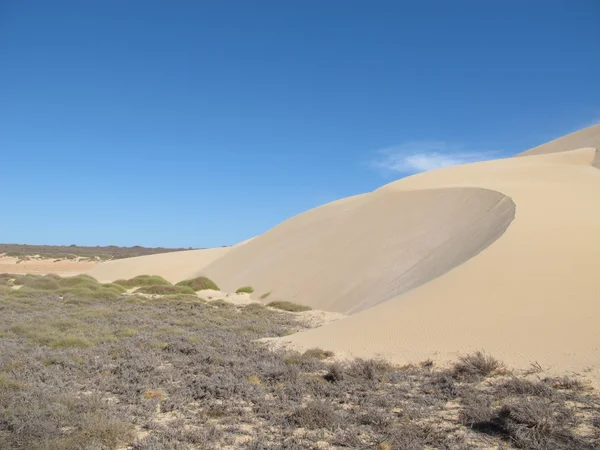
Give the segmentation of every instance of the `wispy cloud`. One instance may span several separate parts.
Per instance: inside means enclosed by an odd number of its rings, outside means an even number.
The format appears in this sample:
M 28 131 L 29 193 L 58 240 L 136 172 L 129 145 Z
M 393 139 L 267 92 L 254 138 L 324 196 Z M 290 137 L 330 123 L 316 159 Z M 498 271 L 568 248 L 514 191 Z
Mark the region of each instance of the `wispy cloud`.
M 406 174 L 412 174 L 462 164 L 492 159 L 499 154 L 495 151 L 467 151 L 462 147 L 449 144 L 443 141 L 415 141 L 378 150 L 378 157 L 372 162 L 371 167 L 384 172 L 392 172 Z

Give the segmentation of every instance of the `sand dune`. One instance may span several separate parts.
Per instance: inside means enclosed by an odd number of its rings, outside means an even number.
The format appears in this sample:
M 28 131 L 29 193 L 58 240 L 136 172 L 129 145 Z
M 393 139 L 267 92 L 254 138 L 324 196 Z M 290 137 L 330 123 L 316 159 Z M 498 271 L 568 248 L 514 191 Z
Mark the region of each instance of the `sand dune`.
M 568 151 L 576 149 L 589 147 L 594 148 L 600 148 L 600 124 L 597 124 L 559 138 L 528 150 L 518 155 L 519 156 L 528 156 L 532 155 L 554 153 Z
M 318 208 L 289 220 L 222 257 L 198 272 L 218 281 L 225 290 L 232 291 L 241 286 L 252 285 L 258 294 L 272 292 L 269 299 L 286 299 L 329 311 L 352 313 L 366 309 L 395 297 L 444 273 L 478 253 L 502 234 L 514 216 L 514 205 L 510 199 L 494 191 L 474 188 L 450 188 L 421 191 L 384 193 L 380 191 L 347 199 Z
M 378 190 L 386 195 L 423 190 L 478 187 L 496 191 L 512 198 L 516 206 L 516 216 L 502 237 L 475 256 L 447 273 L 403 295 L 330 325 L 286 338 L 292 344 L 301 347 L 321 346 L 351 356 L 381 355 L 399 362 L 419 361 L 431 356 L 446 361 L 458 354 L 482 348 L 517 367 L 523 367 L 535 361 L 560 370 L 589 370 L 597 374 L 600 366 L 600 278 L 598 271 L 600 260 L 600 171 L 590 165 L 598 156 L 594 147 L 567 152 L 507 159 L 460 166 L 421 174 L 392 183 Z
M 99 264 L 91 269 L 87 273 L 102 282 L 109 282 L 119 279 L 128 279 L 140 275 L 159 275 L 172 282 L 177 282 L 191 277 L 201 268 L 226 254 L 233 247 L 215 248 L 174 252 L 114 260 Z

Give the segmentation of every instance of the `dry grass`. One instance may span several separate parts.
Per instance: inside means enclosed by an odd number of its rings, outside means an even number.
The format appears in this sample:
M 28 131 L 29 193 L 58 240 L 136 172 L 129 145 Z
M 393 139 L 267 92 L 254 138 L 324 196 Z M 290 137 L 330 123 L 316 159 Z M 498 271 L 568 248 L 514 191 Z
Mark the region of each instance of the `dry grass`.
M 499 362 L 469 354 L 450 369 L 436 368 L 431 362 L 402 368 L 379 360 L 332 361 L 332 353 L 317 348 L 301 353 L 283 350 L 273 351 L 255 341 L 261 337 L 282 336 L 303 328 L 294 315 L 259 305 L 235 306 L 226 302 L 204 302 L 195 295 L 172 294 L 153 298 L 119 295 L 104 299 L 99 293 L 108 288 L 87 278 L 65 287 L 62 279 L 53 278 L 60 286 L 46 291 L 29 287 L 15 290 L 5 286 L 0 295 L 0 449 L 103 449 L 130 448 L 139 450 L 208 448 L 275 449 L 337 448 L 422 450 L 428 448 L 464 450 L 474 448 L 591 449 L 598 443 L 600 399 L 578 379 L 507 375 Z M 62 289 L 81 289 L 81 293 L 61 294 Z

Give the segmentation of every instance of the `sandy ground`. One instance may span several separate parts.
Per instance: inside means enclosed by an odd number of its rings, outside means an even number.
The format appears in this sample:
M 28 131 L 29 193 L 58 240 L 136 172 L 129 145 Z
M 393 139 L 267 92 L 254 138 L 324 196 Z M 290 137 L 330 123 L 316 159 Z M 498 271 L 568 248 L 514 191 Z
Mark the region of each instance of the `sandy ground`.
M 47 274 L 52 273 L 64 276 L 75 275 L 86 272 L 94 267 L 97 263 L 88 261 L 72 260 L 62 260 L 38 258 L 33 258 L 29 260 L 23 260 L 13 257 L 0 256 L 0 273 L 25 274 L 29 273 L 34 274 Z

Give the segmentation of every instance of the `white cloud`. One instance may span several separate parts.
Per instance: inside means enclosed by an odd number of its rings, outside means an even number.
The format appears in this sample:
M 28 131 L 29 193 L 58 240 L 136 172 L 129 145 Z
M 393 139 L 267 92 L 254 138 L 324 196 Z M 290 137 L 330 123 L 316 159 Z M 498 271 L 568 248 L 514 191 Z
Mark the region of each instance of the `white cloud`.
M 466 151 L 460 147 L 450 145 L 442 141 L 416 141 L 382 149 L 377 152 L 380 156 L 372 164 L 373 167 L 382 171 L 409 174 L 433 170 L 456 165 L 492 159 L 497 155 L 497 152 L 489 151 L 482 151 L 476 152 L 470 151 Z

